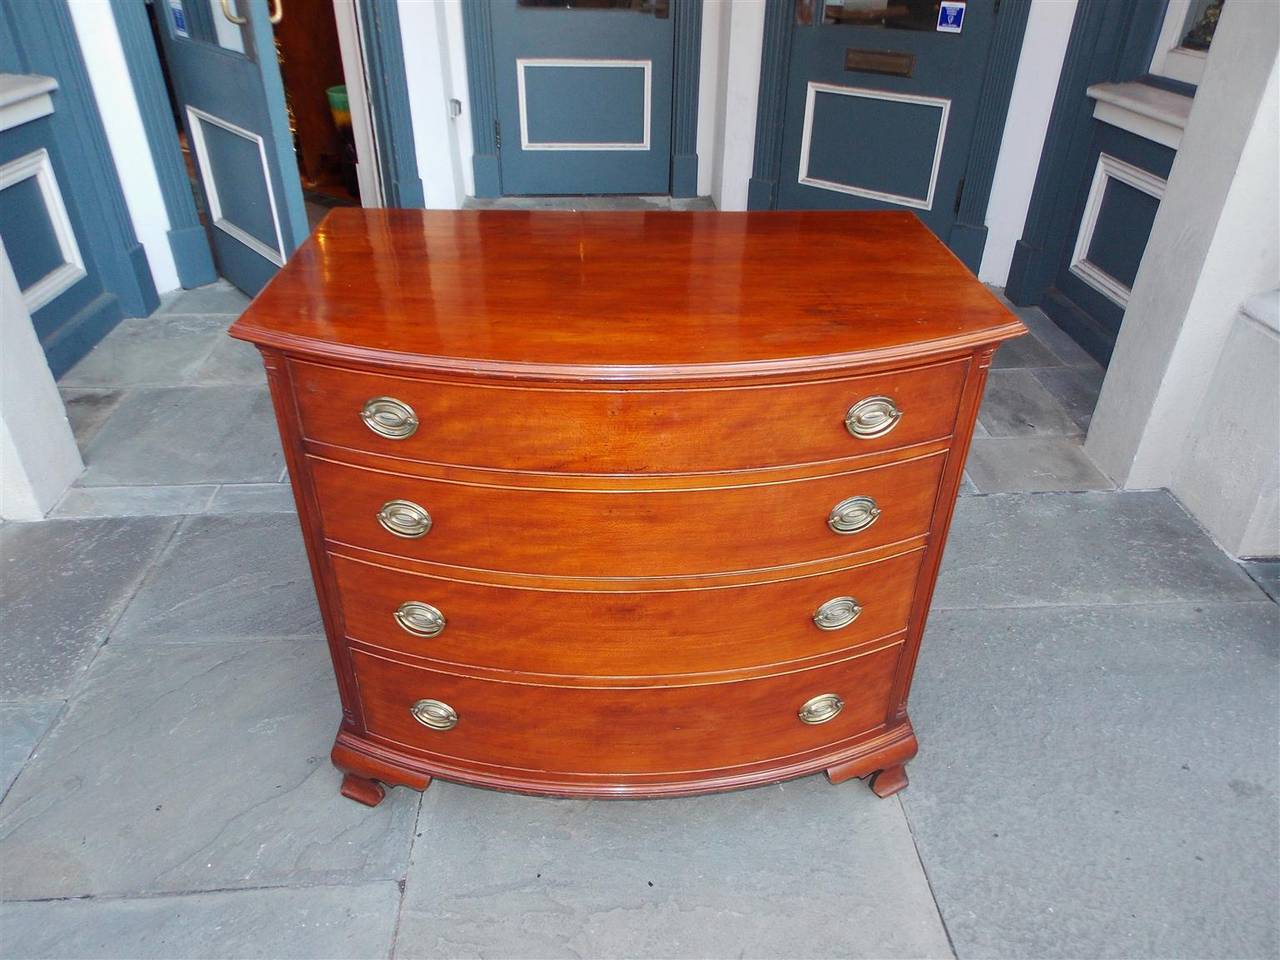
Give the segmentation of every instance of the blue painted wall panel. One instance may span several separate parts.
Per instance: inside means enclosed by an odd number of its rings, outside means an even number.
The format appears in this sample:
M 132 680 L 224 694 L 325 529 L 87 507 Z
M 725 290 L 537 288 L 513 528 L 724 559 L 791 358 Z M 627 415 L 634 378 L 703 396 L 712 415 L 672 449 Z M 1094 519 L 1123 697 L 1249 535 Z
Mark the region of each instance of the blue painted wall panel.
M 205 121 L 200 121 L 208 151 L 210 175 L 215 184 L 222 217 L 274 250 L 278 250 L 272 211 L 258 146 L 246 138 Z
M 818 92 L 815 96 L 808 171 L 810 177 L 923 200 L 927 198 L 941 113 L 939 108 L 913 103 Z
M 38 184 L 33 176 L 0 191 L 0 233 L 20 287 L 24 290 L 64 263 L 62 254 Z
M 1160 202 L 1157 199 L 1125 183 L 1113 179 L 1108 183 L 1099 212 L 1088 253 L 1088 260 L 1132 289 Z
M 644 68 L 638 67 L 610 66 L 580 66 L 566 67 L 526 65 L 524 71 L 528 132 L 530 143 L 554 142 L 583 143 L 642 143 L 645 137 L 644 110 L 646 87 Z

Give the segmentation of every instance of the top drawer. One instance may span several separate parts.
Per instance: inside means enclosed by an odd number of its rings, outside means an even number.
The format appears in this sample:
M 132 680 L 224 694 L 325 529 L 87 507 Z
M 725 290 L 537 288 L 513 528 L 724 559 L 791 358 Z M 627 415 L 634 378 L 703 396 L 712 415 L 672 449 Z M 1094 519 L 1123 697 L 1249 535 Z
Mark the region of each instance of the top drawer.
M 681 389 L 614 389 L 513 385 L 476 385 L 375 374 L 299 361 L 290 363 L 304 435 L 311 440 L 418 461 L 515 470 L 601 474 L 698 472 L 743 469 L 833 460 L 948 437 L 952 431 L 968 362 L 967 358 L 893 372 L 797 384 Z

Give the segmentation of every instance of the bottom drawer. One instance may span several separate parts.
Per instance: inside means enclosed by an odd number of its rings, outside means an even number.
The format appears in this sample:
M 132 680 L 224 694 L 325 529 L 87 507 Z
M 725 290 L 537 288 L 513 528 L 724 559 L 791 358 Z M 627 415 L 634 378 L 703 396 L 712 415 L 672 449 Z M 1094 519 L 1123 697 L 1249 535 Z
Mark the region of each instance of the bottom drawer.
M 872 730 L 884 724 L 902 645 L 901 641 L 832 665 L 732 683 L 644 687 L 558 686 L 476 679 L 410 665 L 355 648 L 351 652 L 368 734 L 401 749 L 451 764 L 471 764 L 592 777 L 677 773 L 746 765 L 821 749 Z M 818 701 L 807 723 L 798 715 L 806 704 L 829 693 L 839 698 L 843 706 L 829 719 L 821 720 L 830 701 Z M 412 708 L 422 700 L 438 701 L 433 720 L 449 729 L 434 729 L 416 720 Z

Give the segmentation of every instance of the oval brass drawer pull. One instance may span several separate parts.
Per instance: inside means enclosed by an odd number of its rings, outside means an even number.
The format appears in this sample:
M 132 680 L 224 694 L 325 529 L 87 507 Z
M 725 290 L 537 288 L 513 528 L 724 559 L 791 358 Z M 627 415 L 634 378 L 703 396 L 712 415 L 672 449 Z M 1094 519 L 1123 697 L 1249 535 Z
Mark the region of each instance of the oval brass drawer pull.
M 372 432 L 389 439 L 404 439 L 413 435 L 420 424 L 412 407 L 400 400 L 386 396 L 372 398 L 366 401 L 361 412 L 361 418 Z
M 392 500 L 385 503 L 377 514 L 378 523 L 390 533 L 403 538 L 414 539 L 422 537 L 431 529 L 432 520 L 427 510 L 412 501 L 402 500 Z
M 448 704 L 442 701 L 431 699 L 422 699 L 413 704 L 410 711 L 416 721 L 432 730 L 446 731 L 456 726 L 458 722 L 458 716 L 455 710 Z
M 407 632 L 416 636 L 429 638 L 439 636 L 447 625 L 446 619 L 439 609 L 429 604 L 418 601 L 408 601 L 401 604 L 394 613 L 394 618 L 400 627 Z
M 804 723 L 814 725 L 828 722 L 840 713 L 844 707 L 844 702 L 841 697 L 834 693 L 825 693 L 812 698 L 803 705 L 798 712 L 798 718 Z
M 893 430 L 903 415 L 893 399 L 887 396 L 880 395 L 862 399 L 849 408 L 844 421 L 847 429 L 852 436 L 863 439 L 868 439 L 882 436 Z
M 862 612 L 862 608 L 853 597 L 836 597 L 823 603 L 813 615 L 813 621 L 819 629 L 831 631 L 841 629 L 853 623 Z
M 854 496 L 841 501 L 832 509 L 828 519 L 828 525 L 835 532 L 843 535 L 859 533 L 869 527 L 880 517 L 881 512 L 874 499 L 866 496 Z

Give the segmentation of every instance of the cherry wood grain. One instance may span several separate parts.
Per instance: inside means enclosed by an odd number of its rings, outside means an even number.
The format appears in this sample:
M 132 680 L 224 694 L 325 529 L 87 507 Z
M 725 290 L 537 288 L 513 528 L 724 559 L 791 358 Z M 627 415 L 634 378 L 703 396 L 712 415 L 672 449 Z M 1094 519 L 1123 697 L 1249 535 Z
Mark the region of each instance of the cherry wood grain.
M 636 774 L 681 775 L 778 759 L 864 736 L 885 726 L 889 694 L 902 645 L 897 641 L 833 665 L 733 683 L 634 688 L 561 686 L 498 682 L 414 666 L 356 647 L 352 652 L 357 680 L 365 701 L 368 735 L 399 749 L 444 760 L 609 779 Z M 409 708 L 423 698 L 444 701 L 456 711 L 458 724 L 446 732 L 425 728 L 414 719 Z M 843 710 L 827 723 L 812 725 L 800 722 L 797 713 L 807 700 L 833 692 L 844 700 Z
M 304 433 L 311 440 L 412 460 L 517 470 L 592 473 L 669 473 L 755 468 L 847 458 L 950 437 L 968 361 L 963 359 L 898 371 L 799 384 L 699 389 L 594 389 L 526 384 L 480 385 L 367 373 L 311 363 L 293 363 L 292 371 Z M 389 395 L 411 406 L 420 422 L 413 436 L 395 440 L 373 433 L 359 416 L 366 400 Z M 859 400 L 877 396 L 892 397 L 904 415 L 889 432 L 874 438 L 853 437 L 845 425 L 846 412 Z
M 921 356 L 980 345 L 1020 333 L 1022 326 L 911 213 L 903 212 L 616 212 L 347 210 L 333 210 L 233 326 L 232 335 L 297 353 L 393 366 L 403 370 L 465 370 L 527 376 L 629 378 L 724 373 L 812 372 L 825 367 Z
M 389 783 L 424 789 L 435 776 L 496 788 L 566 796 L 670 796 L 749 786 L 825 770 L 832 781 L 870 776 L 882 796 L 902 788 L 917 745 L 905 704 L 992 351 L 1024 328 L 909 214 L 698 214 L 364 211 L 335 212 L 237 321 L 232 333 L 261 345 L 344 710 L 332 754 L 347 796 L 372 806 Z M 418 434 L 404 442 L 375 438 L 358 419 L 365 399 L 402 392 L 422 418 Z M 849 438 L 842 416 L 863 391 L 890 394 L 905 412 L 895 431 L 873 442 Z M 386 499 L 414 499 L 432 512 L 433 530 L 417 541 L 391 536 L 374 519 Z M 873 495 L 884 513 L 864 533 L 842 537 L 826 527 L 831 506 L 850 495 Z M 450 622 L 440 638 L 410 638 L 389 617 L 405 598 L 441 606 Z M 866 611 L 845 631 L 821 633 L 808 618 L 827 594 L 856 596 Z M 419 698 L 445 699 L 460 713 L 455 730 L 428 731 L 408 711 Z M 820 693 L 839 693 L 847 706 L 831 723 L 808 726 L 795 717 L 801 703 Z
M 916 536 L 928 528 L 945 456 L 935 455 L 886 466 L 786 483 L 629 492 L 487 486 L 435 481 L 363 469 L 309 456 L 328 539 L 397 555 L 466 567 L 561 576 L 640 577 L 720 572 L 780 566 L 847 554 Z M 375 519 L 381 507 L 391 500 L 408 500 L 426 509 L 434 522 L 428 534 L 408 540 L 385 531 Z M 833 506 L 853 496 L 869 496 L 881 504 L 882 514 L 867 530 L 845 535 L 834 533 L 826 523 Z
M 629 590 L 595 591 L 494 586 L 413 574 L 339 555 L 331 556 L 349 637 L 394 652 L 432 660 L 440 668 L 460 665 L 565 677 L 655 678 L 768 666 L 825 656 L 905 630 L 922 553 L 918 550 L 835 573 L 765 583 L 707 589 L 651 590 L 641 581 L 631 582 Z M 426 639 L 406 632 L 393 616 L 400 604 L 414 600 L 430 604 L 442 612 L 448 624 L 440 635 Z M 819 630 L 812 618 L 818 607 L 832 598 L 855 597 L 863 611 L 850 625 L 836 630 Z

